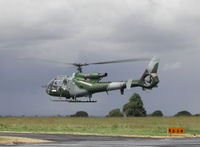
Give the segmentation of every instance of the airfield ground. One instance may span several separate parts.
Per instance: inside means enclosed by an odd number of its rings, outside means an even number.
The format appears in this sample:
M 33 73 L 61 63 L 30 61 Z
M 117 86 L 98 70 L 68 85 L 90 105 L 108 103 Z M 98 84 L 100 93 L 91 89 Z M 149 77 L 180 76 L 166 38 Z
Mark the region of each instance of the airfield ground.
M 196 137 L 200 135 L 200 117 L 194 117 L 143 117 L 121 118 L 85 118 L 63 117 L 0 117 L 0 131 L 5 132 L 3 131 L 14 132 L 21 132 L 44 133 L 53 133 L 76 134 L 88 134 L 95 135 L 116 136 L 139 136 L 146 137 L 150 136 L 163 137 L 168 136 L 167 132 L 167 128 L 172 127 L 180 127 L 185 129 L 185 135 L 181 135 L 188 137 L 196 136 Z
M 0 144 L 20 144 L 31 143 L 35 144 L 33 143 L 49 143 L 53 141 L 42 140 L 40 139 L 33 139 L 21 137 L 16 137 L 4 136 L 0 136 Z
M 174 137 L 166 138 L 154 138 L 134 137 L 122 137 L 114 136 L 116 137 L 110 136 L 105 136 L 85 135 L 79 135 L 59 134 L 52 134 L 24 133 L 4 133 L 0 132 L 0 136 L 10 136 L 21 137 L 39 139 L 48 140 L 51 142 L 29 144 L 19 143 L 19 142 L 11 144 L 11 146 L 15 146 L 32 147 L 41 146 L 46 147 L 51 146 L 49 147 L 56 146 L 61 146 L 70 147 L 74 146 L 79 147 L 114 147 L 112 146 L 119 147 L 125 146 L 128 147 L 179 147 L 198 147 L 200 146 L 200 142 L 198 137 L 192 138 L 172 138 Z M 1 146 L 8 146 L 6 145 L 0 145 Z

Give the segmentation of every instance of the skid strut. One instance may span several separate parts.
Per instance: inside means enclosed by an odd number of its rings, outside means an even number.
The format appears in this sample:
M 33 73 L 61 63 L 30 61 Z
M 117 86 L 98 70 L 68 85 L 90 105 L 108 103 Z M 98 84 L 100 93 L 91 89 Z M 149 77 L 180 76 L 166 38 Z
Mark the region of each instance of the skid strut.
M 61 100 L 57 99 L 59 100 L 52 100 L 50 101 L 57 102 L 64 102 L 77 103 L 96 103 L 98 101 L 94 100 L 81 101 L 79 100 L 63 100 L 59 99 Z

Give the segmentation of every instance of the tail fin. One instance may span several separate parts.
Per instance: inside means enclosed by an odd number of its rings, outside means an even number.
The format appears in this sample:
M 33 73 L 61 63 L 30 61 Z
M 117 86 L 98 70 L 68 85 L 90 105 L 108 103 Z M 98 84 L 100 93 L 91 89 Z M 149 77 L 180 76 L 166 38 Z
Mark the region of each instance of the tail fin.
M 158 59 L 155 55 L 151 60 L 148 65 L 147 70 L 149 73 L 157 73 L 159 62 L 159 57 Z
M 158 76 L 157 73 L 158 68 L 159 64 L 159 58 L 155 57 L 153 57 L 149 63 L 148 66 L 142 76 L 140 80 L 140 81 L 142 84 L 143 90 L 150 90 L 155 87 L 157 87 L 157 85 L 159 82 Z

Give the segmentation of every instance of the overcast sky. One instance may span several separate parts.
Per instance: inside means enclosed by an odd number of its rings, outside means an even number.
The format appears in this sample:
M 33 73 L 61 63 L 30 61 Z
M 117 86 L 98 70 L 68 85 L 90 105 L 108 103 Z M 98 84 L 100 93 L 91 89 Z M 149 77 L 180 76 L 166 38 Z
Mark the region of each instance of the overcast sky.
M 198 0 L 100 0 L 36 0 L 20 0 L 14 1 L 0 0 L 0 109 L 0 115 L 69 115 L 81 110 L 87 111 L 89 115 L 106 116 L 111 109 L 122 108 L 132 94 L 136 92 L 140 94 L 148 114 L 158 109 L 163 111 L 164 115 L 173 115 L 177 112 L 183 110 L 188 110 L 193 114 L 200 113 L 200 101 L 199 78 L 200 70 L 199 66 L 200 58 L 200 1 Z M 50 98 L 41 87 L 58 75 L 71 75 L 75 70 L 75 68 L 56 64 L 30 60 L 36 58 L 57 60 L 69 62 L 92 62 L 141 57 L 151 57 L 157 55 L 160 59 L 159 76 L 160 80 L 159 87 L 154 89 L 149 93 L 145 92 L 140 88 L 125 90 L 125 94 L 122 96 L 119 91 L 110 92 L 108 96 L 106 93 L 97 94 L 92 97 L 98 101 L 96 104 L 87 104 L 57 103 L 50 101 Z M 138 62 L 136 63 L 125 63 L 110 65 L 104 65 L 92 66 L 84 68 L 84 72 L 108 72 L 108 76 L 102 81 L 113 81 L 126 80 L 130 78 L 139 79 L 149 62 Z M 28 60 L 20 61 L 21 57 Z

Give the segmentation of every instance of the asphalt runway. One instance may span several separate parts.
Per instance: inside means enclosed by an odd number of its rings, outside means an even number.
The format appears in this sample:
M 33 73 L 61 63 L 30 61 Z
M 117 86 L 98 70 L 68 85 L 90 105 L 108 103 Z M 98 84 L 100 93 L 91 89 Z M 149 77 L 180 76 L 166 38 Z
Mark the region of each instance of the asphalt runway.
M 24 133 L 0 133 L 0 136 L 5 136 L 22 137 L 38 139 L 42 139 L 46 140 L 55 141 L 51 143 L 37 144 L 20 144 L 4 145 L 0 145 L 1 146 L 16 146 L 35 147 L 40 146 L 44 147 L 55 146 L 76 147 L 114 147 L 112 146 L 119 147 L 200 147 L 200 138 L 181 138 L 177 139 L 171 138 L 164 139 L 146 138 L 142 138 L 122 137 L 118 137 L 102 136 L 82 135 L 78 135 L 58 134 L 44 134 Z

